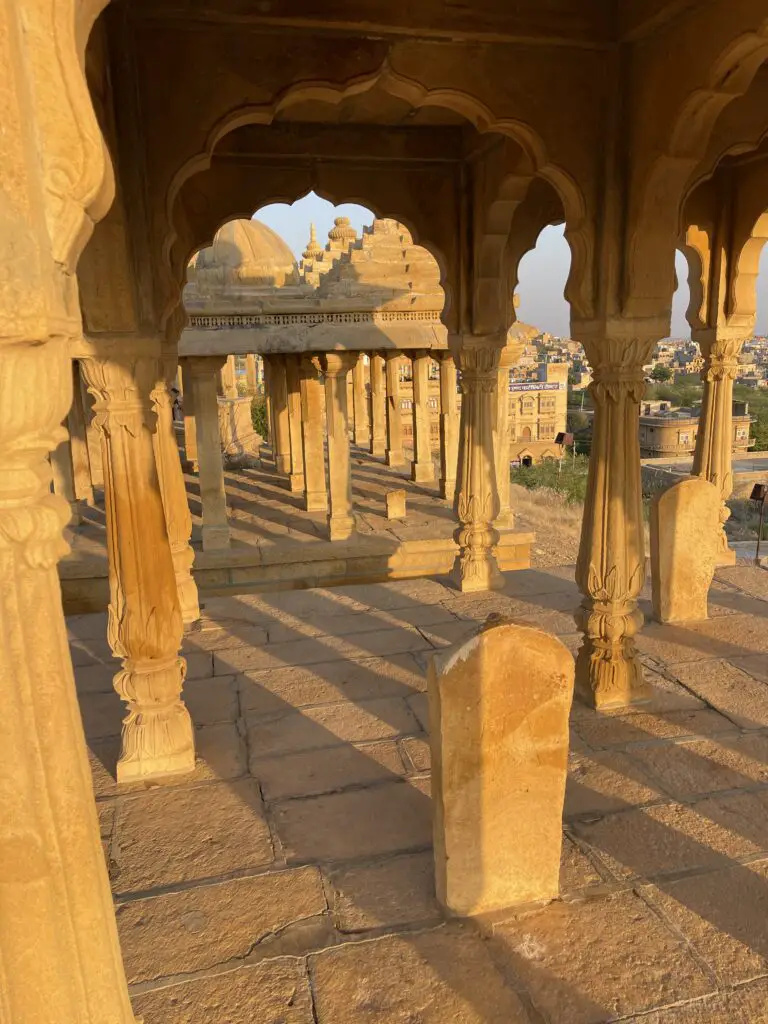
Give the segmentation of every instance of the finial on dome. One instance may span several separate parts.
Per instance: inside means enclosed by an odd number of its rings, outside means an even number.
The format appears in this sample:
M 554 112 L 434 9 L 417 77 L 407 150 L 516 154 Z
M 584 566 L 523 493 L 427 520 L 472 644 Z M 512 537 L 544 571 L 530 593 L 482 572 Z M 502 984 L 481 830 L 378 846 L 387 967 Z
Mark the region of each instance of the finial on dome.
M 303 251 L 302 256 L 304 260 L 314 260 L 323 250 L 317 241 L 316 234 L 315 224 L 311 222 L 310 225 L 310 237 L 305 250 Z
M 330 248 L 335 249 L 347 249 L 357 238 L 357 233 L 351 225 L 349 217 L 342 216 L 334 218 L 334 226 L 328 233 Z

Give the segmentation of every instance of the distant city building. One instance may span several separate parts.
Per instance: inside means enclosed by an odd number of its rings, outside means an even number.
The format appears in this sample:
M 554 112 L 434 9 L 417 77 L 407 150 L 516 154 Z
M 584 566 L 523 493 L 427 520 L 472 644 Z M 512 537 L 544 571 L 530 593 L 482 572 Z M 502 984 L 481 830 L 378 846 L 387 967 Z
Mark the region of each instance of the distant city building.
M 694 453 L 699 421 L 699 410 L 683 409 L 672 410 L 667 402 L 642 402 L 639 424 L 641 458 L 689 457 Z M 748 413 L 748 403 L 733 402 L 732 449 L 734 453 L 744 453 L 749 449 L 751 418 Z
M 509 408 L 510 458 L 513 463 L 526 464 L 540 461 L 545 458 L 559 458 L 562 454 L 561 446 L 554 443 L 557 434 L 566 430 L 568 381 L 569 367 L 567 363 L 547 363 L 539 364 L 536 381 L 512 380 L 509 385 Z

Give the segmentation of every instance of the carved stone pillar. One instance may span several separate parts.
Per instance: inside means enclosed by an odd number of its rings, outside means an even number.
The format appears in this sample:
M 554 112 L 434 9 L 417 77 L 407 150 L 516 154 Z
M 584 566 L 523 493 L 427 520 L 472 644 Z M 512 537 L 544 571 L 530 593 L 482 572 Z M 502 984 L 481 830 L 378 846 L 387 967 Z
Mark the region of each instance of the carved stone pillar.
M 405 461 L 403 450 L 402 425 L 400 403 L 400 366 L 402 359 L 402 352 L 389 350 L 385 352 L 386 366 L 386 411 L 387 445 L 385 455 L 387 465 L 394 467 L 404 466 Z
M 452 353 L 443 350 L 439 353 L 440 379 L 440 418 L 439 422 L 440 438 L 440 492 L 442 497 L 453 502 L 455 498 L 459 432 L 459 418 L 457 398 L 457 381 L 456 366 Z
M 89 459 L 91 483 L 93 488 L 103 488 L 104 484 L 101 443 L 99 433 L 94 423 L 93 396 L 88 392 L 86 384 L 80 372 L 78 385 L 82 406 L 85 425 L 87 450 Z
M 191 573 L 194 556 L 190 543 L 192 523 L 173 422 L 172 399 L 166 379 L 160 379 L 152 394 L 157 416 L 157 427 L 153 436 L 157 469 L 169 540 L 173 561 L 183 623 L 190 623 L 199 619 L 200 615 L 197 587 Z
M 110 586 L 108 637 L 112 652 L 124 662 L 114 679 L 115 689 L 129 707 L 123 723 L 121 753 L 116 770 L 119 783 L 191 771 L 195 761 L 192 722 L 181 697 L 186 662 L 179 656 L 183 627 L 175 574 L 156 466 L 153 439 L 155 419 L 149 395 L 157 379 L 156 360 L 126 356 L 84 359 L 81 365 L 89 389 L 95 398 L 96 422 L 102 436 Z
M 370 453 L 375 456 L 384 457 L 386 449 L 387 427 L 387 408 L 385 370 L 385 358 L 381 353 L 375 352 L 370 355 L 371 422 Z
M 509 382 L 510 370 L 519 360 L 523 345 L 517 342 L 507 343 L 501 353 L 499 362 L 497 404 L 495 427 L 495 458 L 497 470 L 497 487 L 499 498 L 499 514 L 496 522 L 501 529 L 513 526 L 513 515 L 510 505 L 510 461 L 509 454 L 510 448 L 509 425 Z
M 363 447 L 368 447 L 370 443 L 370 424 L 367 387 L 366 386 L 366 373 L 365 358 L 363 354 L 359 353 L 353 367 L 353 396 L 354 418 L 354 444 Z
M 454 535 L 460 550 L 454 569 L 454 580 L 462 591 L 481 591 L 501 588 L 504 582 L 496 560 L 495 549 L 499 536 L 493 525 L 498 513 L 493 427 L 496 414 L 499 358 L 503 343 L 494 336 L 464 337 L 457 359 L 461 374 L 462 406 L 461 411 L 455 509 L 461 525 Z
M 57 569 L 58 559 L 69 551 L 60 534 L 70 512 L 64 500 L 49 492 L 50 470 L 46 455 L 64 437 L 61 425 L 72 396 L 72 376 L 65 340 L 44 343 L 3 345 L 0 349 L 0 680 L 3 708 L 0 724 L 0 786 L 3 809 L 0 819 L 0 848 L 4 850 L 0 902 L 0 957 L 3 967 L 0 1002 L 9 1020 L 23 1024 L 85 1020 L 89 1007 L 97 1007 L 103 1020 L 132 1024 L 107 875 L 99 837 L 92 787 L 66 634 Z
M 323 414 L 323 387 L 317 376 L 317 369 L 310 358 L 302 358 L 300 369 L 301 423 L 303 438 L 304 475 L 305 485 L 305 507 L 307 511 L 327 512 L 328 506 L 325 466 Z
M 721 328 L 713 330 L 693 330 L 692 337 L 699 345 L 705 362 L 701 377 L 704 384 L 702 403 L 692 469 L 692 475 L 703 477 L 716 486 L 721 494 L 720 526 L 718 538 L 718 565 L 734 565 L 736 560 L 735 552 L 729 547 L 724 527 L 731 513 L 725 503 L 733 491 L 732 454 L 733 442 L 733 384 L 738 372 L 738 358 L 745 339 L 743 334 Z
M 290 464 L 289 485 L 291 492 L 303 492 L 305 487 L 302 421 L 302 413 L 299 369 L 300 357 L 295 355 L 285 355 L 288 416 L 290 448 Z
M 291 473 L 291 453 L 290 430 L 285 357 L 280 355 L 272 355 L 271 360 L 270 382 L 271 388 L 271 405 L 274 428 L 273 443 L 273 450 L 275 457 L 275 465 L 278 473 L 287 476 Z
M 645 581 L 645 563 L 639 443 L 639 406 L 644 390 L 643 366 L 649 361 L 655 339 L 619 338 L 603 340 L 584 340 L 586 354 L 592 368 L 590 391 L 594 404 L 593 433 L 586 498 L 576 578 L 584 599 L 575 619 L 586 636 L 576 660 L 576 693 L 582 701 L 596 708 L 625 705 L 646 700 L 649 696 L 633 638 L 644 619 L 636 603 Z
M 251 396 L 258 394 L 258 383 L 257 358 L 255 354 L 250 353 L 246 355 L 246 377 L 248 392 Z
M 431 360 L 430 354 L 426 351 L 415 351 L 412 356 L 413 401 L 412 405 L 413 419 L 414 459 L 412 464 L 411 477 L 415 482 L 424 483 L 433 481 L 435 476 L 431 445 L 429 398 L 429 371 Z
M 189 369 L 189 385 L 186 393 L 191 392 L 195 414 L 199 472 L 199 480 L 202 510 L 202 536 L 203 550 L 215 550 L 230 547 L 230 533 L 227 517 L 226 495 L 220 439 L 218 412 L 217 376 L 224 357 L 220 356 L 192 357 L 185 360 L 185 370 Z
M 324 373 L 328 446 L 328 473 L 330 504 L 328 519 L 330 540 L 345 540 L 355 532 L 356 527 L 353 513 L 347 384 L 347 376 L 353 364 L 355 353 L 337 352 L 323 355 L 314 363 Z
M 183 409 L 184 431 L 184 445 L 186 461 L 185 469 L 197 473 L 199 469 L 197 442 L 197 431 L 194 407 L 194 393 L 190 376 L 190 371 L 187 365 L 187 359 L 182 359 L 181 364 L 181 374 L 183 385 Z

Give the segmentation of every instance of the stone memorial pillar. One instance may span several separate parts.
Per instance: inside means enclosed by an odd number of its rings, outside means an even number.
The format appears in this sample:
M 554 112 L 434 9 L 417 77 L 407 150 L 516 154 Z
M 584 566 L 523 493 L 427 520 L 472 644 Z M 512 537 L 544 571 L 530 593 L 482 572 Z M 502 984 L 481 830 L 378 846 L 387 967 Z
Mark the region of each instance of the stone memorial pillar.
M 385 354 L 386 366 L 386 410 L 387 444 L 385 455 L 387 465 L 394 467 L 404 466 L 405 460 L 403 450 L 402 425 L 400 403 L 400 366 L 402 359 L 402 352 L 387 350 Z
M 108 637 L 113 654 L 124 662 L 113 683 L 129 710 L 123 722 L 121 751 L 117 767 L 118 782 L 128 782 L 193 771 L 195 760 L 193 730 L 189 712 L 180 697 L 187 663 L 179 656 L 183 627 L 176 577 L 156 465 L 153 435 L 157 420 L 149 396 L 157 380 L 157 361 L 149 357 L 121 356 L 85 358 L 80 365 L 89 389 L 95 398 L 96 423 L 102 437 L 110 592 Z
M 343 540 L 349 538 L 356 530 L 353 513 L 347 385 L 347 376 L 354 362 L 354 353 L 336 352 L 323 355 L 315 363 L 324 374 L 327 434 L 328 438 L 328 474 L 330 505 L 328 519 L 330 540 Z
M 226 494 L 220 441 L 217 384 L 217 376 L 224 359 L 221 355 L 186 358 L 186 366 L 189 370 L 189 385 L 187 391 L 191 391 L 196 422 L 200 488 L 202 509 L 202 534 L 203 550 L 215 550 L 230 547 L 230 531 L 227 518 Z
M 370 454 L 381 458 L 385 455 L 387 440 L 387 408 L 385 366 L 385 358 L 380 352 L 373 352 L 370 358 L 371 419 Z
M 700 477 L 691 477 L 675 484 L 654 498 L 651 508 L 650 530 L 652 593 L 654 617 L 658 621 L 676 623 L 708 619 L 708 595 L 718 561 L 721 494 L 714 484 Z
M 433 828 L 437 900 L 453 915 L 468 916 L 558 896 L 563 814 L 569 743 L 569 718 L 574 682 L 573 656 L 559 640 L 535 628 L 490 619 L 473 638 L 432 657 L 427 681 L 431 725 Z
M 435 477 L 432 455 L 430 427 L 429 392 L 429 372 L 431 357 L 428 351 L 414 351 L 412 356 L 413 402 L 413 416 L 414 458 L 412 465 L 411 476 L 415 482 L 424 483 L 433 481 Z

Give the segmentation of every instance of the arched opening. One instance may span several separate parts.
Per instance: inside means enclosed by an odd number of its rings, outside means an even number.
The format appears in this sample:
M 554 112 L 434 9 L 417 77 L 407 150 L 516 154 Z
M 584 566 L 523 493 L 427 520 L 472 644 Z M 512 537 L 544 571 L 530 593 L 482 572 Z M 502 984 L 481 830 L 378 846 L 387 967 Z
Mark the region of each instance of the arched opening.
M 317 538 L 326 510 L 333 540 L 336 433 L 331 413 L 327 353 L 347 358 L 343 418 L 353 445 L 349 471 L 350 493 L 345 517 L 349 528 L 364 515 L 365 526 L 375 537 L 389 531 L 387 493 L 404 488 L 407 508 L 416 512 L 423 536 L 450 536 L 450 506 L 422 489 L 438 484 L 445 413 L 439 361 L 448 355 L 440 265 L 426 249 L 415 244 L 407 227 L 354 203 L 337 207 L 312 191 L 293 203 L 266 204 L 250 219 L 229 220 L 189 262 L 183 300 L 188 321 L 178 345 L 184 374 L 189 360 L 218 357 L 223 364 L 218 377 L 220 442 L 225 461 L 224 483 L 229 514 L 229 544 L 247 546 L 278 538 L 283 528 Z M 201 469 L 195 445 L 199 429 L 193 404 L 185 403 L 186 466 L 195 528 L 192 543 L 207 537 L 205 491 L 195 477 Z M 458 429 L 455 372 L 452 387 L 454 430 Z

